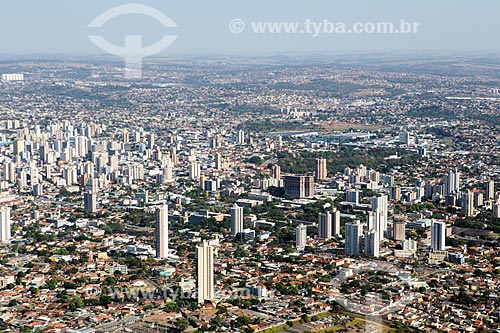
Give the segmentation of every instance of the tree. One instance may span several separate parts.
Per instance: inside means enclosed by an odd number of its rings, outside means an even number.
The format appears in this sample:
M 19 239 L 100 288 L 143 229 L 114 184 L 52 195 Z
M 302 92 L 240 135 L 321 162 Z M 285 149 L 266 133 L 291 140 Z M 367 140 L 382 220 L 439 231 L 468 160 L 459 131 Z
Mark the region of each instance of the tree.
M 81 297 L 77 296 L 74 296 L 70 301 L 68 305 L 68 306 L 71 311 L 73 311 L 79 308 L 83 308 L 85 306 L 84 302 Z
M 53 290 L 55 290 L 57 286 L 58 282 L 55 278 L 50 279 L 47 283 L 47 285 L 48 289 Z
M 182 332 L 183 331 L 189 326 L 189 321 L 184 318 L 179 318 L 175 323 L 176 328 L 180 331 Z
M 178 312 L 179 310 L 179 305 L 177 303 L 173 302 L 169 302 L 165 304 L 164 310 L 167 312 Z

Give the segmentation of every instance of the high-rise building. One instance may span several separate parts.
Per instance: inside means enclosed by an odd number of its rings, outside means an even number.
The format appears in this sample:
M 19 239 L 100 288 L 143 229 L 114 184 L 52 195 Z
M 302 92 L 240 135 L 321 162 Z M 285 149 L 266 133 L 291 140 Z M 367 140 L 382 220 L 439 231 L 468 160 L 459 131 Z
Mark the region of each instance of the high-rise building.
M 495 201 L 497 202 L 493 205 L 493 213 L 496 218 L 500 218 L 500 200 L 499 201 Z
M 196 247 L 197 267 L 197 279 L 198 299 L 198 303 L 202 304 L 206 301 L 213 301 L 215 297 L 214 284 L 214 247 L 204 240 L 203 244 Z
M 241 145 L 241 144 L 245 144 L 245 132 L 242 130 L 238 130 L 237 135 L 237 143 Z
M 6 242 L 10 240 L 11 236 L 11 225 L 10 208 L 8 207 L 3 207 L 1 208 L 0 209 L 0 242 Z
M 393 226 L 393 239 L 397 241 L 401 241 L 405 240 L 405 226 L 406 224 L 404 220 L 400 217 L 394 217 Z
M 338 210 L 334 207 L 332 210 L 332 236 L 334 237 L 338 237 L 341 235 L 340 230 L 340 216 L 341 214 L 339 210 Z
M 147 137 L 147 142 L 148 146 L 147 144 L 148 149 L 153 149 L 155 145 L 155 135 L 154 133 L 150 133 Z
M 355 205 L 359 204 L 360 193 L 359 192 L 357 189 L 348 189 L 346 192 L 346 201 L 349 202 L 357 204 Z
M 200 165 L 195 161 L 196 162 L 192 162 L 189 166 L 189 176 L 192 180 L 197 179 L 200 177 Z
M 307 244 L 307 226 L 303 224 L 299 224 L 296 228 L 295 232 L 296 240 L 296 248 L 299 250 L 303 250 Z
M 17 156 L 24 152 L 25 148 L 25 141 L 23 140 L 15 140 L 13 144 L 13 152 L 15 156 Z
M 407 132 L 400 132 L 399 135 L 399 143 L 405 144 L 409 146 L 409 144 L 410 146 L 413 142 L 412 138 L 411 133 L 406 131 Z
M 97 211 L 97 203 L 98 183 L 98 179 L 94 178 L 89 178 L 86 182 L 84 196 L 84 210 L 87 212 L 93 213 Z
M 460 175 L 457 169 L 453 170 L 449 170 L 447 174 L 443 177 L 444 190 L 444 194 L 445 196 L 453 193 L 458 193 L 460 188 Z
M 337 237 L 340 236 L 340 212 L 335 208 L 330 212 L 329 210 L 325 213 L 318 213 L 318 235 L 319 239 L 329 239 L 333 237 Z
M 222 169 L 222 160 L 221 155 L 220 153 L 216 153 L 215 156 L 215 169 L 220 170 Z
M 314 176 L 284 176 L 284 186 L 285 194 L 293 198 L 300 198 L 309 197 L 314 195 Z
M 168 246 L 169 241 L 168 228 L 168 207 L 165 203 L 164 205 L 156 210 L 156 228 L 155 232 L 156 240 L 156 258 L 161 259 L 167 258 L 168 254 Z
M 486 185 L 486 199 L 487 201 L 491 201 L 494 200 L 495 190 L 495 184 L 493 180 L 489 180 L 487 184 Z
M 129 143 L 130 139 L 129 141 L 129 133 L 127 129 L 124 129 L 122 132 L 122 142 L 125 143 Z
M 3 170 L 4 180 L 12 183 L 16 181 L 15 163 L 11 162 L 5 162 L 3 168 Z
M 83 136 L 78 136 L 75 138 L 75 142 L 76 156 L 79 157 L 83 157 L 87 155 L 89 148 L 89 144 L 88 146 L 89 141 L 87 137 Z
M 379 251 L 380 243 L 379 234 L 378 232 L 374 230 L 369 230 L 371 231 L 368 231 L 365 237 L 365 255 L 373 257 L 379 257 Z
M 318 158 L 317 160 L 316 158 L 315 174 L 315 178 L 318 180 L 325 180 L 327 177 L 327 168 L 326 159 L 324 158 Z
M 361 253 L 362 227 L 359 221 L 352 223 L 346 223 L 345 228 L 345 253 L 348 255 L 358 255 Z
M 66 182 L 66 184 L 67 186 L 77 183 L 77 170 L 75 166 L 74 165 L 70 165 L 66 167 L 62 170 L 63 179 L 64 178 Z
M 484 197 L 483 193 L 478 191 L 474 191 L 473 194 L 473 202 L 474 208 L 478 208 L 484 206 Z
M 474 193 L 469 190 L 465 193 L 462 193 L 461 200 L 461 204 L 462 214 L 469 217 L 474 215 Z
M 399 185 L 395 185 L 390 188 L 390 191 L 391 199 L 397 201 L 401 201 L 401 188 Z
M 243 208 L 239 206 L 235 203 L 231 209 L 231 236 L 235 237 L 236 236 L 243 231 Z
M 328 211 L 325 213 L 319 213 L 318 218 L 318 235 L 319 239 L 323 239 L 326 240 L 332 238 L 332 215 Z
M 173 164 L 170 158 L 169 158 L 163 170 L 163 183 L 170 183 L 174 181 L 173 174 Z
M 374 229 L 378 231 L 380 235 L 380 239 L 384 238 L 384 234 L 387 230 L 388 206 L 388 197 L 385 195 L 379 195 L 381 196 L 372 197 L 371 201 L 372 205 L 372 211 L 377 213 L 376 214 L 375 218 L 378 219 L 375 223 L 375 227 Z
M 279 165 L 275 164 L 272 167 L 272 172 L 273 178 L 278 179 L 278 180 L 281 179 L 281 167 Z
M 439 222 L 433 221 L 431 225 L 431 250 L 440 251 L 445 251 L 446 224 L 443 222 Z

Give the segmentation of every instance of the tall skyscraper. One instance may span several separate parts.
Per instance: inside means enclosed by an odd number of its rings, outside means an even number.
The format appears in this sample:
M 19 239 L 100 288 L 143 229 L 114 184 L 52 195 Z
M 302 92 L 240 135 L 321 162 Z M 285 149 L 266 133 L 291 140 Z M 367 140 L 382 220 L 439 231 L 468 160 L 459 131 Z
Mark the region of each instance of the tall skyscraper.
M 25 148 L 25 141 L 23 140 L 15 140 L 13 144 L 13 152 L 15 156 L 17 156 L 24 152 Z
M 4 162 L 3 169 L 4 180 L 8 182 L 14 183 L 16 180 L 15 163 L 11 162 Z
M 165 203 L 164 205 L 156 210 L 156 228 L 155 232 L 156 240 L 156 258 L 161 259 L 167 258 L 168 254 L 168 244 L 169 240 L 168 231 L 168 207 Z
M 494 200 L 495 190 L 495 184 L 493 180 L 489 180 L 487 184 L 486 185 L 486 199 L 487 201 L 491 201 Z
M 238 130 L 237 135 L 237 143 L 240 144 L 245 144 L 245 132 L 242 130 Z
M 127 129 L 124 129 L 122 132 L 122 142 L 125 143 L 129 143 L 130 139 L 129 141 L 129 133 Z
M 318 180 L 325 180 L 327 177 L 327 172 L 326 159 L 324 158 L 318 158 L 317 160 L 316 158 L 315 177 Z
M 11 236 L 11 222 L 10 211 L 10 207 L 3 207 L 1 208 L 0 209 L 0 242 L 6 242 L 10 240 Z
M 98 183 L 98 179 L 94 178 L 89 178 L 86 183 L 85 187 L 84 198 L 84 210 L 87 212 L 93 213 L 97 211 L 97 203 Z
M 352 223 L 347 223 L 345 226 L 346 237 L 345 242 L 345 253 L 348 255 L 357 255 L 361 254 L 361 248 L 362 230 L 362 226 L 359 221 Z
M 447 225 L 443 222 L 437 222 L 433 221 L 431 225 L 431 250 L 442 251 L 446 250 L 445 249 L 446 226 Z
M 235 237 L 237 235 L 243 231 L 243 208 L 239 206 L 235 203 L 231 209 L 231 236 Z
M 195 161 L 189 165 L 189 177 L 194 180 L 194 179 L 198 179 L 200 176 L 200 165 Z
M 397 241 L 401 241 L 405 240 L 405 226 L 406 224 L 404 220 L 400 217 L 394 217 L 393 226 L 393 239 Z
M 500 218 L 500 200 L 499 201 L 495 201 L 497 202 L 493 205 L 493 213 L 496 218 Z
M 338 237 L 341 235 L 340 232 L 340 216 L 341 214 L 339 210 L 338 210 L 334 207 L 332 210 L 332 236 L 334 237 Z
M 319 239 L 323 239 L 326 240 L 332 238 L 332 215 L 328 211 L 325 213 L 319 213 L 318 220 L 318 235 Z
M 168 158 L 168 160 L 163 170 L 163 183 L 170 183 L 174 181 L 173 174 L 173 164 L 170 158 Z
M 206 300 L 211 301 L 215 298 L 214 285 L 214 248 L 206 241 L 204 241 L 203 244 L 196 247 L 197 267 L 197 279 L 198 299 L 198 303 L 204 303 Z
M 220 153 L 216 153 L 215 156 L 215 169 L 220 170 L 222 169 L 222 160 L 221 155 Z
M 412 137 L 410 132 L 400 132 L 399 135 L 399 143 L 405 144 L 409 146 L 410 145 L 413 143 Z
M 379 257 L 379 251 L 380 243 L 379 234 L 378 232 L 374 230 L 369 230 L 371 231 L 368 231 L 365 237 L 365 255 L 373 257 Z
M 381 239 L 383 238 L 385 233 L 387 230 L 388 206 L 388 199 L 386 195 L 382 195 L 380 196 L 372 197 L 371 201 L 372 205 L 372 211 L 376 213 L 375 216 L 376 221 L 374 229 L 378 231 Z
M 461 204 L 462 214 L 466 216 L 473 216 L 474 214 L 474 193 L 469 190 L 465 193 L 462 193 L 461 198 Z
M 449 170 L 447 174 L 443 177 L 444 191 L 444 195 L 448 195 L 452 193 L 458 193 L 460 188 L 460 175 L 457 169 L 453 170 Z
M 278 180 L 281 179 L 281 167 L 279 165 L 275 164 L 272 167 L 272 172 L 273 178 L 278 179 Z
M 295 233 L 296 239 L 296 249 L 301 250 L 303 250 L 307 244 L 307 226 L 303 224 L 301 224 L 296 227 Z
M 76 156 L 79 157 L 83 157 L 87 155 L 89 149 L 88 148 L 88 143 L 89 141 L 87 137 L 83 136 L 78 136 L 75 138 L 75 142 Z
M 155 135 L 154 133 L 150 133 L 147 137 L 148 150 L 149 149 L 153 149 L 155 145 Z

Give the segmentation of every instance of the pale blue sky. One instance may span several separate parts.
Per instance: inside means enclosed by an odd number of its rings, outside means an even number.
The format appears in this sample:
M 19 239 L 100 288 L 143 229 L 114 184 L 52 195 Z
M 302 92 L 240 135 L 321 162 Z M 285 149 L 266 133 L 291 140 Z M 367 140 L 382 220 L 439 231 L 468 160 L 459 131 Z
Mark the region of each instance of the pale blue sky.
M 123 34 L 143 34 L 145 44 L 154 43 L 166 34 L 177 34 L 179 39 L 161 55 L 196 54 L 241 54 L 245 55 L 303 53 L 328 53 L 341 51 L 410 50 L 414 49 L 435 50 L 500 50 L 500 0 L 302 0 L 253 0 L 249 1 L 227 0 L 172 0 L 141 1 L 89 0 L 81 1 L 59 0 L 16 0 L 2 2 L 0 14 L 0 53 L 18 54 L 37 53 L 60 53 L 89 54 L 104 53 L 90 42 L 86 36 L 90 34 L 99 34 L 115 44 L 123 43 Z M 307 19 L 319 21 L 345 22 L 349 24 L 359 21 L 390 21 L 398 23 L 401 19 L 419 22 L 420 26 L 417 34 L 407 35 L 335 35 L 327 34 L 316 37 L 297 34 L 291 35 L 253 34 L 249 27 L 251 21 L 293 21 L 302 22 Z M 160 10 L 177 23 L 178 28 L 167 29 L 152 19 L 141 15 L 128 15 L 116 18 L 99 29 L 86 28 L 89 22 L 104 11 L 118 5 L 128 3 L 143 3 Z M 247 29 L 240 34 L 232 34 L 228 28 L 229 21 L 235 18 L 243 19 L 247 24 Z

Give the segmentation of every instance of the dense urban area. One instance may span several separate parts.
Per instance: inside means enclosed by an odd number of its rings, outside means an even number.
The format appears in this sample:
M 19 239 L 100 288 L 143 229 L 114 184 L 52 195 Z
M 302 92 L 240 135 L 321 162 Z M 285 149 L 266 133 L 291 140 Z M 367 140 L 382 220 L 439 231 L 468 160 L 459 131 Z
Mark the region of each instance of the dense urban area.
M 500 332 L 499 280 L 500 276 L 500 62 L 499 58 L 411 54 L 399 56 L 276 57 L 244 58 L 200 57 L 150 60 L 144 64 L 142 80 L 125 79 L 123 64 L 107 59 L 63 58 L 51 60 L 0 60 L 0 332 L 266 332 Z

